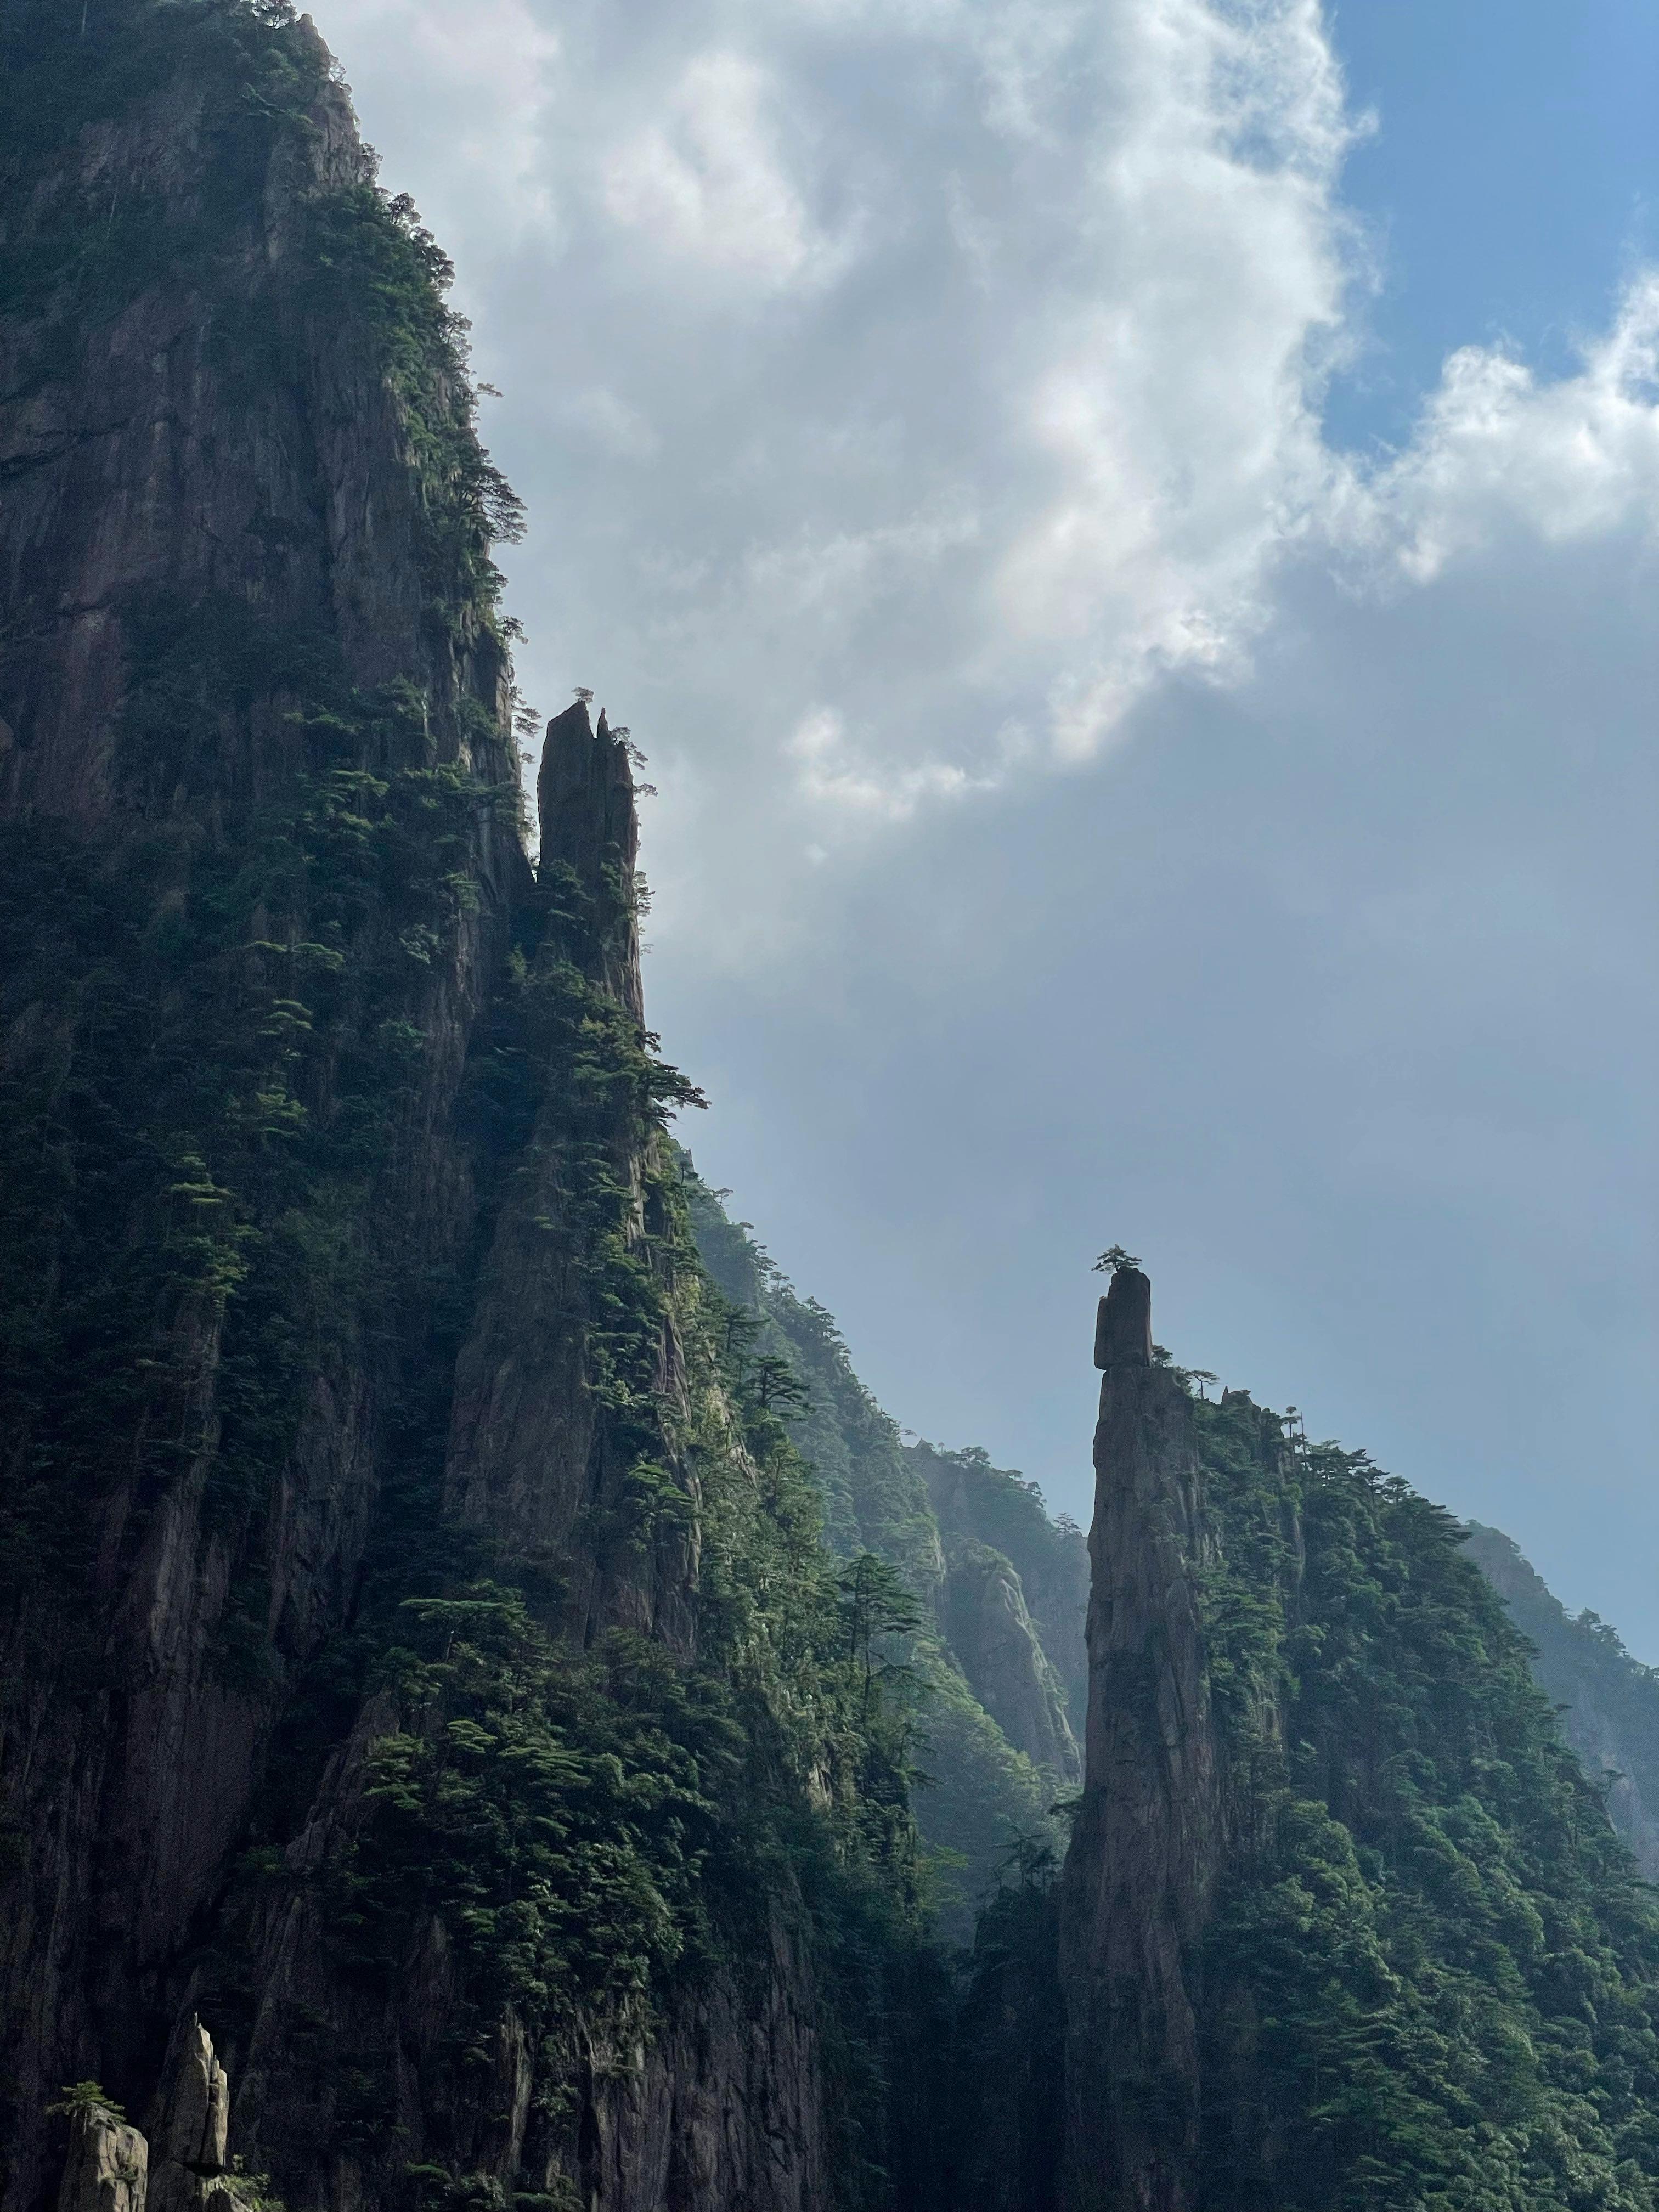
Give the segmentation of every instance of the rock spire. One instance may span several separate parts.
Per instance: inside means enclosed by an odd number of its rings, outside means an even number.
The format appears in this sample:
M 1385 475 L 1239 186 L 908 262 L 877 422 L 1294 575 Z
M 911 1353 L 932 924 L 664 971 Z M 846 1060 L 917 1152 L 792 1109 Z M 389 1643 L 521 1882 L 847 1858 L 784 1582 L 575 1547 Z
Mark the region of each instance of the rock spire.
M 1103 1372 L 1094 1451 L 1096 1488 L 1087 1636 L 1090 1675 L 1084 1796 L 1061 1881 L 1061 1969 L 1066 2016 L 1064 2212 L 1190 2212 L 1198 2144 L 1198 2058 L 1191 1972 L 1220 1847 L 1216 1759 L 1194 1577 L 1198 1550 L 1196 1453 L 1188 1399 L 1173 1371 L 1152 1364 L 1150 1280 L 1137 1267 L 1119 1269 L 1097 1313 L 1095 1360 Z

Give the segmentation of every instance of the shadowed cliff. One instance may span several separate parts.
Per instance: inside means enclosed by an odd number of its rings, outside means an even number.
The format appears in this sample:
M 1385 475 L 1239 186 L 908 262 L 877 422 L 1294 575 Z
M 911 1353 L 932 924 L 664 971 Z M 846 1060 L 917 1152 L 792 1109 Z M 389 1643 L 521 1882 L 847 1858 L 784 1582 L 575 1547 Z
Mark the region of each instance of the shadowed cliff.
M 1528 1650 L 1462 1550 L 1463 1529 L 1362 1454 L 1309 1442 L 1237 1389 L 1214 1403 L 1152 1342 L 1146 1279 L 1122 1267 L 1098 1316 L 1096 1361 L 1104 1369 L 1097 1433 L 1085 1784 L 1060 1887 L 1056 1935 L 1066 2017 L 1060 2203 L 1105 2212 L 1327 2212 L 1351 2205 L 1454 2204 L 1475 2212 L 1654 2203 L 1659 1917 L 1528 1670 Z
M 1118 1269 L 1099 1308 L 1094 1359 L 1103 1373 L 1094 1449 L 1096 1499 L 1090 1542 L 1092 1577 L 1087 1626 L 1089 1691 L 1083 1797 L 1073 1830 L 1060 1900 L 1061 1977 L 1066 1996 L 1066 2203 L 1084 2212 L 1186 2212 L 1194 2201 L 1200 2106 L 1195 1996 L 1196 1949 L 1208 1914 L 1221 1844 L 1218 1768 L 1196 1583 L 1200 1545 L 1198 1455 L 1188 1397 L 1172 1373 L 1152 1364 L 1150 1281 L 1136 1267 Z
M 1308 1441 L 1238 1389 L 1213 1403 L 1152 1343 L 1146 1278 L 1120 1267 L 1101 1310 L 1083 1787 L 1062 1874 L 1049 1817 L 1074 1768 L 1080 1539 L 982 1454 L 903 1447 L 821 1308 L 797 1297 L 696 1182 L 667 1129 L 699 1097 L 644 1026 L 630 749 L 582 700 L 545 727 L 538 864 L 528 860 L 509 645 L 491 553 L 518 507 L 481 447 L 446 261 L 408 202 L 380 191 L 318 33 L 276 0 L 9 0 L 0 21 L 0 2133 L 7 2211 L 137 2211 L 430 2212 L 1659 2212 L 1659 1922 L 1450 1518 L 1358 1453 Z
M 526 860 L 507 640 L 490 552 L 519 510 L 479 444 L 447 263 L 408 203 L 380 191 L 325 47 L 281 0 L 103 0 L 87 13 L 20 0 L 0 15 L 0 433 L 10 489 L 0 520 L 0 2131 L 9 2206 L 44 2203 L 70 2146 L 61 2085 L 88 2081 L 165 2138 L 164 2055 L 199 2015 L 229 2080 L 234 2141 L 294 2207 L 771 2205 L 873 2200 L 892 2155 L 886 1981 L 921 1942 L 904 1734 L 820 1540 L 811 1484 L 777 1415 L 726 1356 L 720 1304 L 699 1268 L 664 1125 L 696 1096 L 641 1025 L 633 790 L 626 746 L 578 704 L 547 727 L 538 869 Z

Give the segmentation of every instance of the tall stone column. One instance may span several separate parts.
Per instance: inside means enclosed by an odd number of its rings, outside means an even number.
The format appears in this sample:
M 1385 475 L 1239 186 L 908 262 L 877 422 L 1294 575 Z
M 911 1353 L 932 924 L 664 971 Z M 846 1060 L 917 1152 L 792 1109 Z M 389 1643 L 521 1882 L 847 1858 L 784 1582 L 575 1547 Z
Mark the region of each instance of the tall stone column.
M 1194 1576 L 1199 1547 L 1197 1463 L 1190 1401 L 1174 1374 L 1152 1364 L 1150 1280 L 1137 1268 L 1119 1269 L 1098 1311 L 1095 1358 L 1103 1376 L 1094 1447 L 1097 1496 L 1090 1542 L 1092 1574 L 1087 1632 L 1090 1671 L 1084 1798 L 1064 1869 L 1061 1898 L 1061 1978 L 1067 2017 L 1064 2212 L 1190 2212 L 1198 2149 L 1199 2087 L 1193 1965 L 1212 1883 L 1219 1829 L 1215 1752 Z

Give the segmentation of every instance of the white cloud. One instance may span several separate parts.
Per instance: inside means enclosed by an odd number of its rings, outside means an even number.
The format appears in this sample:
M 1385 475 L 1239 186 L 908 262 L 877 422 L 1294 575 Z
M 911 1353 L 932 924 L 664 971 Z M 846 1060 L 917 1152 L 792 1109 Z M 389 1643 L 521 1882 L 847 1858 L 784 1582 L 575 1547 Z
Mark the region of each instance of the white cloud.
M 424 212 L 473 234 L 493 222 L 498 240 L 551 227 L 553 211 L 539 168 L 541 116 L 562 49 L 557 33 L 542 22 L 529 0 L 331 0 L 318 8 L 320 28 L 343 62 L 393 190 L 417 188 Z
M 958 799 L 975 791 L 993 789 L 1000 779 L 994 775 L 973 777 L 957 764 L 928 760 L 890 770 L 849 742 L 842 716 L 832 708 L 820 708 L 805 715 L 787 744 L 786 751 L 799 765 L 799 785 L 811 800 L 835 805 L 874 821 L 899 823 L 909 818 L 927 800 Z
M 851 247 L 850 237 L 839 241 L 817 231 L 787 167 L 778 114 L 777 88 L 766 70 L 744 53 L 718 51 L 696 54 L 688 62 L 665 104 L 661 119 L 646 125 L 605 157 L 603 172 L 605 210 L 614 222 L 708 270 L 777 287 L 804 280 L 830 283 Z
M 1633 522 L 1650 531 L 1659 520 L 1659 272 L 1645 271 L 1631 282 L 1610 331 L 1585 348 L 1579 374 L 1545 384 L 1510 354 L 1469 347 L 1452 356 L 1409 449 L 1334 507 L 1334 534 L 1391 555 L 1403 574 L 1420 585 L 1431 581 L 1451 560 L 1488 545 L 1518 528 L 1550 544 L 1608 534 Z
M 313 0 L 375 141 L 453 255 L 489 376 L 491 442 L 531 507 L 532 536 L 508 560 L 527 693 L 550 708 L 589 683 L 653 756 L 653 1019 L 720 1105 L 696 1140 L 848 1329 L 862 1373 L 929 1433 L 981 1437 L 1086 1511 L 1076 1295 L 1109 1236 L 1158 1253 L 1168 1340 L 1273 1396 L 1317 1396 L 1320 1417 L 1470 1512 L 1543 1533 L 1549 1468 L 1573 1468 L 1577 1588 L 1595 1603 L 1614 1559 L 1653 1656 L 1651 1453 L 1652 1068 L 1653 526 L 1659 512 L 1659 278 L 1638 276 L 1564 375 L 1487 344 L 1455 354 L 1399 453 L 1360 459 L 1326 434 L 1326 380 L 1364 332 L 1375 253 L 1341 199 L 1352 116 L 1317 0 Z M 1084 768 L 1133 731 L 1138 749 L 1109 775 Z
M 1359 588 L 1419 586 L 1519 530 L 1557 541 L 1605 532 L 1659 513 L 1659 279 L 1643 278 L 1577 374 L 1551 383 L 1492 349 L 1455 355 L 1407 450 L 1367 465 L 1331 449 L 1321 423 L 1326 380 L 1350 343 L 1371 271 L 1340 194 L 1342 163 L 1358 133 L 1318 0 L 648 0 L 605 12 L 526 0 L 339 0 L 327 21 L 390 161 L 456 253 L 493 374 L 510 389 L 491 427 L 532 508 L 533 539 L 514 565 L 532 696 L 561 694 L 574 661 L 607 677 L 635 727 L 659 713 L 678 771 L 659 818 L 659 866 L 690 887 L 712 847 L 771 855 L 767 901 L 796 895 L 795 856 L 1098 754 L 1170 677 L 1231 684 L 1249 668 L 1297 561 L 1325 560 Z

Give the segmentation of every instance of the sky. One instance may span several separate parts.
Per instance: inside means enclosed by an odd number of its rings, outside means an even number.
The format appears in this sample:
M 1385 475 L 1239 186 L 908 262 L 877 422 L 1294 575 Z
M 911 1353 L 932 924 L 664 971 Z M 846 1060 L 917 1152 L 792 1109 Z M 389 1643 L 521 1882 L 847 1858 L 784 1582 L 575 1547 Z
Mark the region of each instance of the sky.
M 712 1099 L 683 1135 L 789 1276 L 837 1314 L 860 1374 L 902 1424 L 1038 1477 L 1052 1505 L 1088 1517 L 1094 1255 L 1121 1242 L 1148 1266 L 1162 1343 L 1515 1538 L 1570 1606 L 1592 1606 L 1659 1662 L 1654 1134 L 1659 403 L 1659 10 L 1635 0 L 317 0 L 390 188 L 410 190 L 458 264 L 494 453 L 531 507 L 531 535 L 506 555 L 524 692 L 546 714 L 587 684 L 648 755 L 649 1009 L 667 1050 Z

